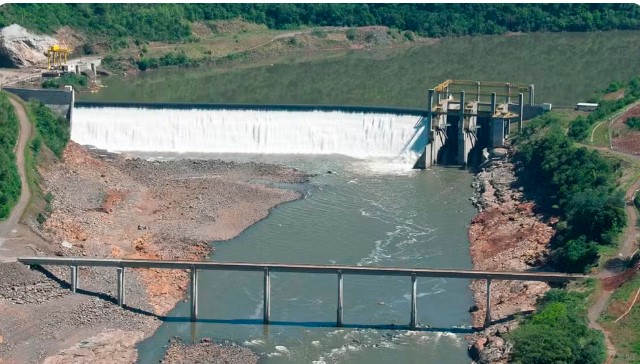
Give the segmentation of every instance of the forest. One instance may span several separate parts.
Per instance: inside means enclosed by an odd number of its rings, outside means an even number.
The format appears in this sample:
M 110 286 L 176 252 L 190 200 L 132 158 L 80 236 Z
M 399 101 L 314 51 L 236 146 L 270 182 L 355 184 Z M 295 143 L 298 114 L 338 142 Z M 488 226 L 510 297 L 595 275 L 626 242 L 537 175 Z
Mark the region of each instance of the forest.
M 83 31 L 90 35 L 104 36 L 112 39 L 128 37 L 146 41 L 175 41 L 190 40 L 192 36 L 191 26 L 195 21 L 209 24 L 214 21 L 241 18 L 249 22 L 264 24 L 270 28 L 283 29 L 305 26 L 342 26 L 349 27 L 373 25 L 382 25 L 402 30 L 407 30 L 429 37 L 500 34 L 508 32 L 544 32 L 614 30 L 640 29 L 640 6 L 633 4 L 327 4 L 244 4 L 238 3 L 228 4 L 84 4 L 5 4 L 0 7 L 0 26 L 17 23 L 29 29 L 50 33 L 63 26 L 69 26 Z

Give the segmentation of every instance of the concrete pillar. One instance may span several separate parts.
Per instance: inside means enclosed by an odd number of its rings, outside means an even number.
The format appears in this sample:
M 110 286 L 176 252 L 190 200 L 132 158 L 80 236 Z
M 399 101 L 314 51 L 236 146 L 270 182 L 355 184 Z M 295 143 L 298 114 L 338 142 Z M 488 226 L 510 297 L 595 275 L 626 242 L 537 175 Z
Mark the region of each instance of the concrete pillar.
M 76 293 L 78 286 L 78 266 L 72 266 L 71 265 L 70 270 L 71 280 L 70 278 L 71 289 L 72 293 Z
M 80 74 L 79 67 L 79 66 L 77 63 L 75 66 L 75 72 L 78 76 Z
M 339 270 L 338 273 L 338 297 L 337 318 L 337 326 L 339 327 L 343 326 L 343 274 L 341 270 Z
M 93 75 L 93 76 L 97 76 L 97 71 L 95 63 L 92 62 L 91 65 L 91 71 Z
M 476 101 L 479 102 L 480 102 L 480 82 L 476 82 L 476 90 L 477 92 L 476 97 Z
M 485 318 L 484 327 L 486 327 L 490 326 L 491 322 L 491 303 L 490 299 L 491 293 L 491 280 L 489 277 L 486 281 L 486 307 Z
M 524 97 L 523 93 L 519 93 L 518 98 L 519 110 L 518 129 L 518 133 L 521 133 L 522 131 L 523 116 L 524 110 Z
M 459 111 L 458 132 L 458 144 L 457 159 L 457 163 L 464 165 L 466 165 L 468 152 L 467 149 L 467 136 L 464 127 L 465 114 L 464 116 L 465 108 L 465 92 L 461 90 L 460 95 L 460 107 Z
M 191 276 L 191 321 L 193 322 L 197 321 L 198 313 L 198 272 L 196 268 L 191 268 L 190 274 Z
M 507 96 L 505 97 L 505 101 L 507 104 L 507 106 L 510 102 L 510 90 L 511 92 L 510 84 L 508 83 L 505 84 L 506 88 L 506 92 Z
M 497 97 L 495 92 L 494 91 L 491 95 L 491 116 L 492 118 L 496 111 L 496 99 Z
M 117 268 L 117 293 L 118 305 L 122 307 L 123 306 L 125 305 L 125 269 L 126 268 L 122 267 L 121 268 Z
M 534 100 L 535 102 L 534 95 L 534 85 L 532 84 L 530 85 L 529 86 L 529 105 L 534 105 Z
M 411 310 L 410 329 L 414 330 L 416 328 L 417 310 L 417 278 L 416 274 L 412 274 L 411 277 Z
M 270 321 L 270 273 L 269 268 L 264 268 L 264 279 L 263 302 L 263 322 L 266 326 Z

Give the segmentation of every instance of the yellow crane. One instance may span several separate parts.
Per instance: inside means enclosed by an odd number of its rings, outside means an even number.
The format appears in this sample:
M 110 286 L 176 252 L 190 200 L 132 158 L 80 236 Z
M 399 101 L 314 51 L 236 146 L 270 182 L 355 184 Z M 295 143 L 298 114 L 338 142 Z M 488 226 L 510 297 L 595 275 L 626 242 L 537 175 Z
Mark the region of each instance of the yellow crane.
M 56 44 L 51 46 L 46 52 L 45 55 L 47 56 L 48 66 L 49 70 L 57 68 L 61 68 L 62 65 L 67 63 L 67 59 L 69 54 L 73 50 L 63 45 L 61 46 Z

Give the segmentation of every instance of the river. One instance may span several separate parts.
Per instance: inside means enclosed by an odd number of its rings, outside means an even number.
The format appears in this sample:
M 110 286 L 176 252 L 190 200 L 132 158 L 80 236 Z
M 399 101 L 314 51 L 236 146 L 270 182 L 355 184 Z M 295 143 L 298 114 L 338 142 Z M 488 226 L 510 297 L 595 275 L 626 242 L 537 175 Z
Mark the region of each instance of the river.
M 140 364 L 158 362 L 169 339 L 179 335 L 186 341 L 208 337 L 218 340 L 231 340 L 257 351 L 264 363 L 338 363 L 385 363 L 396 361 L 407 363 L 460 363 L 468 360 L 463 336 L 470 326 L 469 308 L 473 303 L 467 279 L 418 279 L 418 323 L 429 330 L 416 332 L 375 328 L 379 325 L 408 325 L 410 309 L 410 279 L 406 277 L 345 276 L 345 328 L 335 328 L 337 292 L 336 276 L 330 275 L 272 273 L 271 318 L 274 324 L 268 327 L 262 326 L 262 273 L 203 271 L 200 280 L 200 323 L 189 323 L 189 303 L 180 303 L 171 313 L 155 335 L 139 345 Z M 305 198 L 276 207 L 268 218 L 254 225 L 233 240 L 214 243 L 215 251 L 211 259 L 217 261 L 278 262 L 445 268 L 471 268 L 466 230 L 474 211 L 470 203 L 472 174 L 457 168 L 438 167 L 427 171 L 384 171 L 384 165 L 338 157 L 235 156 L 227 155 L 224 159 L 278 161 L 318 175 L 302 186 L 282 186 L 300 189 Z M 200 158 L 221 156 L 195 155 Z

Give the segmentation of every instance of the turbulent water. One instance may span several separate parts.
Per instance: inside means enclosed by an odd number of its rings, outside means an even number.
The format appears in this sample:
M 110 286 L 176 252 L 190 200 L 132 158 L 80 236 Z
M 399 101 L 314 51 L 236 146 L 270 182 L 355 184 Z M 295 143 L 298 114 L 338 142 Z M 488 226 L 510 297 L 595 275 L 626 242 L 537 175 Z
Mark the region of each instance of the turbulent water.
M 72 138 L 82 144 L 92 144 L 112 151 L 141 150 L 133 155 L 163 160 L 179 158 L 216 158 L 286 164 L 316 175 L 308 184 L 281 187 L 300 189 L 305 198 L 276 207 L 269 216 L 230 241 L 214 243 L 215 251 L 210 259 L 217 261 L 274 262 L 448 268 L 471 268 L 466 228 L 475 211 L 467 199 L 471 194 L 471 174 L 456 168 L 434 168 L 428 171 L 411 170 L 411 164 L 392 163 L 417 144 L 416 117 L 377 114 L 315 113 L 308 115 L 248 112 L 227 114 L 223 111 L 162 111 L 126 109 L 79 109 L 74 110 Z M 254 272 L 224 272 L 202 271 L 199 282 L 199 323 L 189 323 L 189 304 L 181 303 L 171 312 L 156 334 L 139 345 L 139 363 L 156 363 L 162 358 L 168 339 L 180 335 L 186 342 L 206 337 L 237 342 L 254 350 L 264 363 L 462 363 L 468 361 L 463 335 L 471 325 L 468 309 L 473 303 L 467 279 L 418 279 L 418 322 L 424 331 L 406 331 L 410 314 L 410 277 L 377 277 L 344 275 L 344 328 L 336 328 L 337 279 L 334 275 L 271 273 L 271 326 L 262 326 L 262 274 Z M 222 127 L 211 115 L 232 115 Z M 236 153 L 214 154 L 215 148 Z M 293 140 L 293 135 L 298 135 L 306 141 Z
M 116 151 L 176 152 L 275 154 L 338 154 L 361 159 L 388 157 L 396 157 L 409 162 L 417 160 L 419 150 L 424 149 L 423 125 L 419 116 L 355 112 L 325 111 L 204 110 L 152 109 L 107 107 L 103 108 L 75 108 L 73 114 L 71 138 L 78 143 Z

